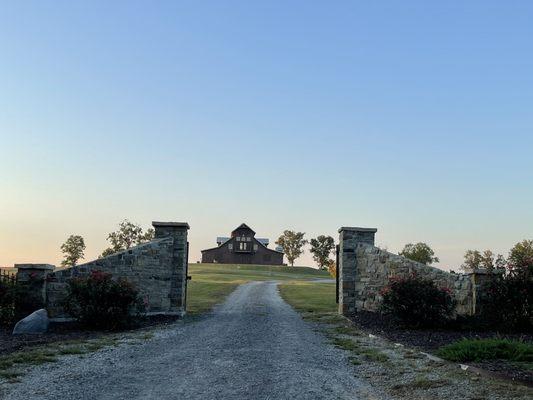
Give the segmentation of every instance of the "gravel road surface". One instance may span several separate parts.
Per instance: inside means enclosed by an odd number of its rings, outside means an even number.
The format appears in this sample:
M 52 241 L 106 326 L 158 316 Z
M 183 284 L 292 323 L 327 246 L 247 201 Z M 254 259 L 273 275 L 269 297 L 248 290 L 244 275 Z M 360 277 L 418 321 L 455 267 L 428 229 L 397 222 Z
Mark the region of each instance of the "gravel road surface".
M 168 328 L 158 329 L 152 339 L 137 345 L 125 344 L 88 355 L 81 359 L 77 356 L 66 356 L 56 363 L 35 367 L 18 383 L 9 385 L 5 398 L 15 400 L 40 399 L 129 399 L 373 399 L 385 399 L 384 395 L 378 394 L 367 384 L 354 376 L 354 370 L 346 358 L 346 353 L 332 346 L 281 299 L 274 282 L 253 282 L 241 286 L 228 297 L 227 301 L 207 317 L 195 322 L 177 323 Z

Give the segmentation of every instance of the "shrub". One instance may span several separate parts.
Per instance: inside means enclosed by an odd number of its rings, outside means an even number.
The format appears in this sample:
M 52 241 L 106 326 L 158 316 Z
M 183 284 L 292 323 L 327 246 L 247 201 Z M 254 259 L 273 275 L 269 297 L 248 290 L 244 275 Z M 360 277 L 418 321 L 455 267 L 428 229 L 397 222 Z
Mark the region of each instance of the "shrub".
M 12 324 L 15 318 L 15 292 L 14 288 L 17 283 L 13 281 L 0 279 L 0 325 L 8 325 Z
M 379 293 L 383 296 L 382 308 L 382 312 L 392 315 L 400 324 L 415 328 L 440 326 L 447 322 L 452 315 L 455 307 L 455 302 L 449 289 L 437 287 L 433 281 L 425 279 L 413 275 L 407 278 L 392 278 L 387 286 Z
M 42 300 L 40 296 L 39 290 L 41 282 L 34 278 L 30 277 L 30 281 L 20 282 L 14 279 L 0 279 L 0 325 L 6 326 L 10 326 L 43 306 Z
M 511 331 L 517 330 L 526 332 L 533 328 L 533 281 L 526 279 L 520 275 L 503 275 L 486 284 L 479 299 L 480 313 L 480 317 L 483 323 L 488 327 Z
M 65 302 L 65 310 L 73 317 L 86 327 L 94 329 L 117 330 L 131 325 L 134 321 L 144 310 L 137 290 L 130 282 L 124 279 L 113 280 L 111 274 L 99 271 L 94 271 L 87 277 L 75 278 L 69 281 L 68 292 Z
M 502 339 L 465 339 L 442 347 L 438 350 L 437 355 L 445 359 L 452 361 L 478 361 L 498 359 L 502 359 L 519 362 L 521 361 L 528 362 L 533 362 L 533 344 L 514 340 Z

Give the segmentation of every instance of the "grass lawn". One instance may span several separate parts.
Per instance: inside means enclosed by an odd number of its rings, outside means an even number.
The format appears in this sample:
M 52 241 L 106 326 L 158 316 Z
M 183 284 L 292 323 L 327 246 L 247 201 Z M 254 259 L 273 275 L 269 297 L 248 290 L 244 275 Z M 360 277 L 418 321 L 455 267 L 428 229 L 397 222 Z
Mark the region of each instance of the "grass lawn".
M 187 307 L 187 313 L 194 315 L 199 314 L 210 310 L 213 306 L 222 302 L 238 285 L 252 281 L 287 281 L 331 278 L 328 272 L 306 267 L 267 266 L 255 265 L 213 264 L 189 264 L 189 274 L 193 278 L 188 284 Z

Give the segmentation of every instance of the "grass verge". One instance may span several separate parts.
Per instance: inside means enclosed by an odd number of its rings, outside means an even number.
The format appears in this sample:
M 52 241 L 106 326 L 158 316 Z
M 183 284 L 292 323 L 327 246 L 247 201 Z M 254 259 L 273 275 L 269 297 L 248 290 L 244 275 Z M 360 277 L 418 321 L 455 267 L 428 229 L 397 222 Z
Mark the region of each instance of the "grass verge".
M 75 341 L 49 344 L 45 346 L 24 350 L 6 355 L 0 357 L 0 377 L 12 383 L 18 381 L 18 377 L 23 374 L 22 368 L 30 366 L 56 362 L 59 355 L 81 355 L 99 350 L 104 347 L 116 345 L 117 339 L 108 337 L 83 341 Z
M 335 301 L 335 283 L 305 282 L 298 281 L 284 283 L 279 285 L 279 290 L 282 298 L 297 310 L 302 313 L 309 313 L 323 316 L 329 313 L 334 314 L 337 310 L 337 305 Z

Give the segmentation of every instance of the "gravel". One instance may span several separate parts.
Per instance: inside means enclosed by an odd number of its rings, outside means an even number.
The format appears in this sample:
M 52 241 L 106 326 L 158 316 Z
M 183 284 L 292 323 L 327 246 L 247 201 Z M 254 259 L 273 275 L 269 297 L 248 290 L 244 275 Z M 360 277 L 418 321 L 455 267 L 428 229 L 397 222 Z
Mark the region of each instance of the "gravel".
M 17 383 L 4 386 L 6 398 L 11 400 L 42 399 L 250 399 L 388 399 L 386 395 L 371 387 L 367 382 L 354 376 L 354 370 L 347 360 L 347 353 L 332 346 L 323 335 L 317 332 L 280 298 L 275 282 L 253 282 L 241 286 L 229 296 L 226 302 L 207 317 L 195 322 L 178 322 L 165 329 L 156 329 L 154 337 L 138 345 L 124 344 L 84 356 L 64 356 L 59 362 L 34 367 Z

